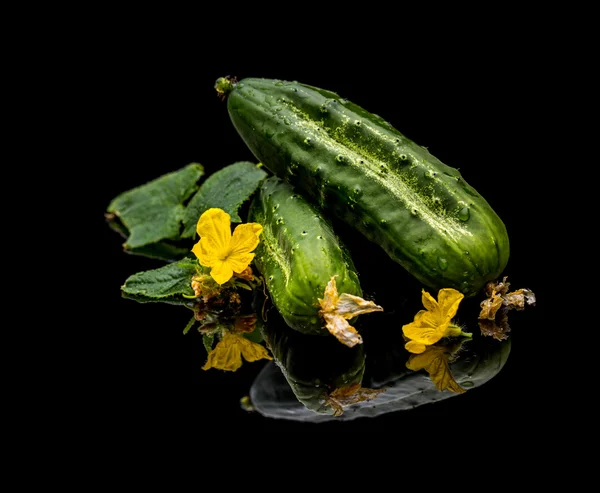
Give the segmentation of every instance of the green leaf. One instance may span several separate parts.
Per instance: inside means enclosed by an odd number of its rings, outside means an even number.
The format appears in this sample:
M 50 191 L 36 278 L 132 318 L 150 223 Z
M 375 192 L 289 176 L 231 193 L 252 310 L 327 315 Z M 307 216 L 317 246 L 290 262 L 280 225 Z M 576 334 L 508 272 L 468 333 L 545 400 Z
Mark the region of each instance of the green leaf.
M 159 300 L 166 298 L 185 295 L 192 296 L 194 295 L 191 285 L 192 278 L 196 273 L 198 264 L 196 260 L 186 258 L 186 259 L 168 264 L 157 269 L 140 272 L 129 277 L 121 288 L 125 294 L 139 296 Z
M 190 252 L 193 245 L 183 247 L 165 240 L 149 245 L 129 250 L 125 250 L 128 254 L 137 255 L 170 262 L 184 259 Z
M 207 353 L 211 352 L 215 336 L 214 332 L 210 334 L 203 334 L 203 343 Z
M 190 299 L 181 298 L 177 297 L 157 298 L 153 298 L 146 296 L 135 294 L 131 294 L 121 291 L 121 294 L 123 298 L 135 301 L 139 303 L 162 303 L 179 306 L 184 306 L 191 309 L 192 304 Z
M 185 203 L 198 189 L 198 181 L 204 174 L 204 168 L 199 164 L 193 163 L 179 170 L 165 175 L 138 187 L 125 192 L 116 197 L 108 206 L 107 211 L 117 217 L 130 234 L 124 246 L 127 249 L 135 249 L 167 239 L 175 240 L 180 238 L 181 225 L 186 211 Z
M 184 229 L 181 238 L 193 238 L 196 233 L 196 226 L 199 218 L 208 208 L 221 208 L 230 215 L 232 222 L 242 222 L 238 212 L 240 207 L 247 201 L 268 174 L 258 166 L 250 162 L 238 162 L 225 167 L 209 176 L 204 182 L 196 194 L 189 202 L 183 219 Z
M 193 242 L 189 240 L 181 240 L 178 242 L 174 242 L 167 240 L 163 240 L 158 242 L 140 247 L 131 249 L 125 249 L 124 251 L 129 254 L 142 256 L 170 262 L 176 260 L 180 260 L 186 257 L 190 252 L 193 246 Z M 116 215 L 107 213 L 106 218 L 109 227 L 126 239 L 130 235 L 127 229 Z

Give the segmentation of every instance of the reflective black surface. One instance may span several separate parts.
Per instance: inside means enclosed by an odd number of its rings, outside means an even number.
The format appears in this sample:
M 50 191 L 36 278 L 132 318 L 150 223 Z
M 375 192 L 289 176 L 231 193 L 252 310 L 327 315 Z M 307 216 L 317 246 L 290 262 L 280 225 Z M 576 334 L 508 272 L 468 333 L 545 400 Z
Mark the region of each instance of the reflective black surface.
M 545 321 L 545 293 L 549 291 L 547 264 L 539 252 L 547 252 L 548 233 L 535 218 L 543 213 L 543 205 L 532 206 L 531 194 L 543 165 L 528 142 L 535 113 L 526 77 L 518 90 L 510 81 L 515 70 L 470 63 L 460 64 L 431 60 L 427 64 L 436 76 L 408 78 L 381 86 L 382 74 L 368 69 L 311 71 L 309 63 L 278 68 L 265 59 L 243 62 L 214 53 L 203 63 L 201 59 L 172 61 L 147 56 L 130 60 L 119 59 L 101 76 L 107 83 L 92 106 L 113 123 L 99 130 L 89 148 L 96 159 L 92 225 L 96 240 L 88 251 L 96 266 L 94 319 L 102 327 L 85 346 L 95 349 L 89 379 L 95 389 L 88 403 L 103 416 L 103 426 L 124 425 L 142 431 L 141 419 L 165 430 L 216 426 L 301 431 L 396 429 L 414 423 L 448 423 L 467 419 L 472 423 L 498 423 L 508 416 L 534 419 L 544 395 L 536 382 L 543 381 L 540 344 L 554 328 Z M 181 334 L 190 316 L 184 307 L 157 303 L 140 304 L 122 297 L 119 289 L 128 275 L 163 265 L 160 261 L 123 254 L 121 238 L 107 226 L 103 214 L 108 203 L 116 194 L 196 161 L 211 172 L 235 161 L 254 160 L 230 123 L 224 103 L 217 98 L 213 88 L 216 78 L 227 74 L 296 80 L 334 91 L 382 117 L 448 165 L 459 168 L 466 181 L 481 193 L 505 222 L 511 243 L 511 256 L 505 272 L 514 288 L 529 288 L 537 294 L 537 306 L 510 313 L 512 331 L 508 342 L 498 343 L 478 336 L 476 321 L 480 299 L 463 300 L 456 319 L 477 335 L 451 369 L 467 390 L 463 395 L 435 390 L 424 372 L 411 373 L 405 366 L 407 356 L 402 347 L 401 329 L 421 307 L 421 286 L 373 244 L 355 235 L 348 226 L 336 223 L 336 230 L 351 248 L 365 293 L 384 308 L 384 313 L 367 314 L 357 327 L 365 339 L 364 347 L 346 352 L 324 379 L 359 380 L 364 388 L 387 388 L 371 401 L 348 407 L 340 417 L 315 413 L 308 397 L 301 403 L 276 362 L 245 363 L 237 373 L 201 370 L 207 356 L 199 333 Z M 312 381 L 310 361 L 290 362 L 303 379 Z M 257 412 L 244 411 L 239 400 L 250 395 Z M 320 350 L 304 343 L 292 352 L 309 355 Z
M 261 329 L 276 361 L 266 364 L 253 383 L 249 395 L 252 406 L 262 415 L 269 418 L 318 423 L 334 420 L 343 421 L 364 417 L 373 418 L 384 414 L 412 409 L 463 394 L 437 390 L 426 372 L 408 370 L 406 364 L 411 355 L 405 350 L 400 330 L 383 329 L 377 333 L 378 327 L 365 320 L 362 331 L 370 331 L 370 337 L 363 345 L 347 348 L 331 337 L 307 336 L 289 329 L 272 309 L 265 324 L 261 324 Z M 500 341 L 478 335 L 472 340 L 448 340 L 440 343 L 447 347 L 454 345 L 457 353 L 450 369 L 456 382 L 467 391 L 480 387 L 498 374 L 507 362 L 511 345 L 510 339 Z M 330 397 L 335 390 L 355 386 L 379 392 L 363 401 L 339 408 Z

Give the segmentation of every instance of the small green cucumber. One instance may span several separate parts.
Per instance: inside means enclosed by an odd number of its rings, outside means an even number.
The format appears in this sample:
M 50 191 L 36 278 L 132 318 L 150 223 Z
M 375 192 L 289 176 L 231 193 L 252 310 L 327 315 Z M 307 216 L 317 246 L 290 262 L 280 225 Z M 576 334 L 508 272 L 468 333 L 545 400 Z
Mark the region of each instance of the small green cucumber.
M 249 221 L 261 224 L 264 228 L 255 252 L 254 263 L 264 279 L 273 303 L 289 326 L 301 332 L 325 335 L 329 333 L 324 327 L 324 323 L 319 314 L 319 299 L 323 298 L 328 283 L 334 275 L 338 292 L 361 297 L 362 292 L 357 273 L 348 251 L 334 232 L 330 223 L 318 208 L 309 203 L 298 194 L 291 185 L 272 175 L 262 183 L 251 203 L 248 216 Z
M 505 225 L 486 200 L 464 180 L 459 171 L 446 165 L 379 117 L 329 91 L 299 83 L 249 77 L 238 82 L 223 78 L 218 81 L 217 88 L 227 99 L 228 112 L 235 128 L 253 153 L 271 172 L 292 184 L 308 199 L 347 222 L 384 249 L 391 258 L 400 264 L 426 286 L 435 289 L 452 287 L 471 297 L 479 292 L 488 281 L 498 278 L 506 266 L 509 256 L 509 241 Z

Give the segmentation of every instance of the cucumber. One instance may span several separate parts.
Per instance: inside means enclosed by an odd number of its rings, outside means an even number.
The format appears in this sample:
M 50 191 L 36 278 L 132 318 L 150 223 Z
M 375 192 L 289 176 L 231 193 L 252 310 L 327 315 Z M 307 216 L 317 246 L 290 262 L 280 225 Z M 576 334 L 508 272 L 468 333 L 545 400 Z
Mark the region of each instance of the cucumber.
M 291 329 L 277 311 L 270 309 L 267 313 L 268 322 L 264 322 L 258 309 L 257 325 L 274 358 L 274 362 L 281 370 L 297 400 L 307 409 L 318 414 L 334 414 L 334 409 L 327 397 L 335 389 L 361 383 L 365 368 L 365 355 L 362 343 L 351 348 L 343 347 L 333 338 L 313 337 Z
M 488 281 L 498 278 L 506 266 L 509 256 L 509 241 L 505 225 L 486 200 L 464 180 L 459 171 L 446 165 L 379 117 L 329 91 L 299 83 L 267 79 L 247 78 L 238 82 L 222 77 L 216 87 L 227 99 L 227 107 L 232 123 L 253 154 L 274 174 L 294 185 L 309 200 L 353 226 L 370 240 L 380 245 L 388 255 L 430 289 L 454 288 L 469 296 L 477 294 Z
M 248 220 L 263 225 L 261 240 L 255 251 L 254 263 L 264 279 L 272 301 L 287 324 L 292 328 L 304 333 L 325 335 L 329 333 L 324 328 L 324 321 L 320 315 L 320 299 L 324 298 L 325 289 L 334 275 L 338 292 L 361 297 L 362 291 L 357 273 L 348 250 L 334 232 L 330 223 L 319 209 L 302 198 L 293 187 L 276 176 L 272 176 L 263 181 L 250 205 Z

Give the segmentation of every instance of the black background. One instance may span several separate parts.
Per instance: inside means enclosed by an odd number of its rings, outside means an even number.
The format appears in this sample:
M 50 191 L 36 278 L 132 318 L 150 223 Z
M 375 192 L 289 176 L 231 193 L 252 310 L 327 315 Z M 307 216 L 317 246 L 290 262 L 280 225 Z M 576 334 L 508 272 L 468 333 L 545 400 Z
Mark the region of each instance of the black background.
M 242 41 L 227 49 L 201 48 L 193 55 L 179 56 L 176 49 L 139 50 L 132 44 L 98 57 L 80 78 L 90 90 L 85 96 L 85 111 L 92 110 L 95 119 L 86 134 L 86 157 L 95 161 L 92 222 L 94 242 L 96 305 L 92 318 L 98 327 L 88 347 L 95 356 L 89 362 L 90 404 L 101 416 L 101 429 L 124 428 L 141 435 L 151 428 L 174 433 L 211 426 L 246 427 L 287 431 L 360 431 L 399 430 L 434 422 L 490 423 L 493 427 L 515 416 L 534 418 L 541 398 L 535 384 L 537 344 L 544 329 L 545 262 L 539 253 L 545 248 L 545 232 L 537 219 L 544 205 L 534 194 L 539 193 L 538 177 L 543 166 L 534 143 L 539 122 L 543 117 L 538 87 L 541 75 L 536 57 L 520 48 L 494 47 L 481 51 L 452 51 L 398 52 L 398 58 L 384 64 L 363 52 L 351 60 L 321 54 L 316 50 L 295 50 L 287 56 L 245 45 Z M 270 420 L 242 410 L 239 404 L 264 362 L 246 364 L 236 373 L 202 370 L 206 355 L 198 333 L 181 335 L 190 313 L 183 308 L 162 304 L 141 304 L 121 298 L 120 287 L 130 274 L 163 265 L 158 261 L 125 254 L 121 249 L 122 238 L 108 228 L 103 218 L 106 207 L 115 195 L 193 162 L 201 163 L 208 173 L 240 160 L 256 161 L 232 126 L 225 106 L 213 89 L 216 78 L 226 75 L 294 80 L 331 90 L 381 116 L 448 165 L 459 168 L 465 180 L 484 196 L 506 224 L 511 243 L 511 257 L 505 272 L 514 288 L 530 288 L 537 294 L 538 304 L 522 312 L 511 312 L 512 350 L 504 371 L 484 386 L 436 404 L 371 420 L 315 425 Z

